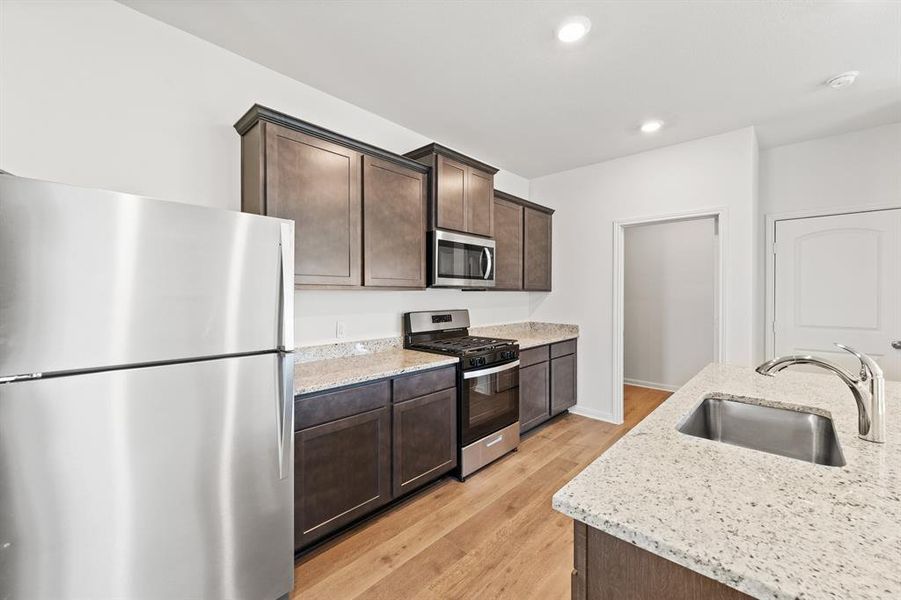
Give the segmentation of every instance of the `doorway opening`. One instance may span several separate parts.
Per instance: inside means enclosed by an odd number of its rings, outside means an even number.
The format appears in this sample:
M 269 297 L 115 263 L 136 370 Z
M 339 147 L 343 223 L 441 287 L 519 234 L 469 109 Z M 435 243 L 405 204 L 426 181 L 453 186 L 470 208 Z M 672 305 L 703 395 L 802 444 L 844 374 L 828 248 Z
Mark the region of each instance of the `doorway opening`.
M 624 395 L 668 394 L 680 387 L 710 362 L 722 362 L 723 273 L 721 260 L 724 234 L 724 210 L 703 211 L 614 222 L 614 277 L 613 404 L 616 422 L 623 422 Z

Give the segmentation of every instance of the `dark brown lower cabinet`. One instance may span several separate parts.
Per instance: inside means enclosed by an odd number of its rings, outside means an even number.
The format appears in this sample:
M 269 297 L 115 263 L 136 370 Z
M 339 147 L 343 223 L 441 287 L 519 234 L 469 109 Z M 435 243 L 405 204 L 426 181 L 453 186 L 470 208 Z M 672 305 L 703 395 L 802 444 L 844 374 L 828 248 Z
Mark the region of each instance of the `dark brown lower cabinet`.
M 446 474 L 457 466 L 457 407 L 456 366 L 448 366 L 344 388 L 295 397 L 295 551 L 301 551 L 359 519 L 365 517 L 393 500 Z
M 560 413 L 576 404 L 576 354 L 571 354 L 551 359 L 550 364 L 551 382 L 550 386 L 551 404 L 551 414 L 555 415 Z
M 659 599 L 676 600 L 748 600 L 752 597 L 728 586 L 578 521 L 574 523 L 574 567 L 572 575 L 572 600 L 655 600 Z
M 393 404 L 393 494 L 397 497 L 419 487 L 457 466 L 456 427 L 456 389 L 452 388 L 402 402 Z
M 546 361 L 520 368 L 520 431 L 525 432 L 546 420 L 550 417 L 549 389 L 549 363 Z
M 391 497 L 391 414 L 388 406 L 298 431 L 295 435 L 295 548 L 306 546 L 390 501 Z
M 520 370 L 520 432 L 525 432 L 574 406 L 577 401 L 577 380 L 576 376 L 577 350 L 577 340 L 574 339 L 522 350 L 520 354 L 521 365 Z

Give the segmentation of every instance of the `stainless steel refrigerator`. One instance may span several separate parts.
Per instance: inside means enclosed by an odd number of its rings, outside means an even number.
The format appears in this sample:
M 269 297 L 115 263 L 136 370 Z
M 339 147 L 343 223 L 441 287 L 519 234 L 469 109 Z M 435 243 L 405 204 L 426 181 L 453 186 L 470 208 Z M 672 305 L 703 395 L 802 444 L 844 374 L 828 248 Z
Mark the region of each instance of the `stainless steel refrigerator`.
M 273 600 L 290 594 L 293 575 L 293 223 L 272 218 L 0 175 L 0 600 L 141 599 L 153 600 L 226 599 Z

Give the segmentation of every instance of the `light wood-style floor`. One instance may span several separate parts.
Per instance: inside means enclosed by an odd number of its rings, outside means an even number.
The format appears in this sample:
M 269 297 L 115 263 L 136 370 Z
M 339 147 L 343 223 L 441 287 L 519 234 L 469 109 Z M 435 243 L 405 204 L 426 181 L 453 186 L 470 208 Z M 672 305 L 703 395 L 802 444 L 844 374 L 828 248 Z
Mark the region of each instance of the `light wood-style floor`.
M 625 385 L 624 425 L 615 426 L 569 413 L 526 435 L 517 451 L 461 483 L 448 478 L 375 519 L 356 528 L 300 560 L 296 566 L 293 600 L 412 599 L 569 599 L 572 562 L 572 520 L 551 509 L 551 496 L 563 485 L 666 399 L 671 393 Z

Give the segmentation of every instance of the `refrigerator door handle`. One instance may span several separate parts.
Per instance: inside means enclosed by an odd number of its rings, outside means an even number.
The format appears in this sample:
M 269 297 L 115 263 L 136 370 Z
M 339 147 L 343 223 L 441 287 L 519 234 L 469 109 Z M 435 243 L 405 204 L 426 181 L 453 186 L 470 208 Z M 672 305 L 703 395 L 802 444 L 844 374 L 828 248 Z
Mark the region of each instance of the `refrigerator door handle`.
M 294 277 L 294 223 L 285 222 L 280 224 L 280 295 L 279 318 L 279 350 L 286 352 L 294 352 L 294 328 L 293 299 L 294 287 L 293 283 Z
M 293 457 L 293 438 L 294 408 L 293 385 L 294 361 L 293 353 L 282 353 L 279 360 L 277 421 L 278 463 L 279 478 L 283 480 L 290 476 Z

